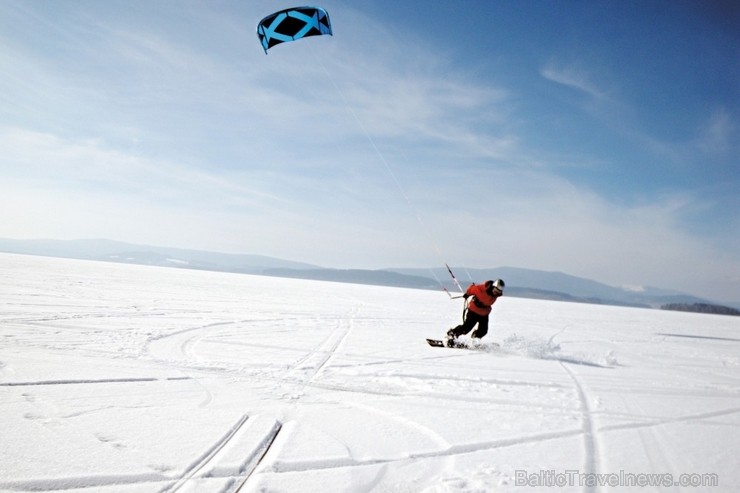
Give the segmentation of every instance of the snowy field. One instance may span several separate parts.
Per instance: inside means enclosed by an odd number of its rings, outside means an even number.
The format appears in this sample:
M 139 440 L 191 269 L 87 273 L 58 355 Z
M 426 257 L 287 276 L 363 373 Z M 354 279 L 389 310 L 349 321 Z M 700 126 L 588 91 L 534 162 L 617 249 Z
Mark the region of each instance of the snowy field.
M 461 301 L 450 301 L 443 292 L 400 289 L 0 254 L 0 491 L 132 492 L 316 492 L 739 491 L 740 475 L 740 318 L 502 297 L 494 310 L 491 332 L 478 351 L 428 347 L 424 338 L 438 336 L 461 319 Z

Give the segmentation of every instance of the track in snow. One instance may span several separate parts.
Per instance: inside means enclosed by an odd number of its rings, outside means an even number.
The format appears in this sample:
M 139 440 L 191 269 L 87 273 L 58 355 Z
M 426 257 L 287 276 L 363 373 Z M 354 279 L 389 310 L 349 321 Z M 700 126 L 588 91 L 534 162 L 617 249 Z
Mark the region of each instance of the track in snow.
M 208 492 L 235 493 L 245 485 L 276 439 L 282 427 L 280 422 L 272 419 L 259 417 L 253 418 L 243 415 L 223 437 L 216 442 L 201 456 L 187 468 L 177 480 L 160 490 L 160 493 L 193 492 Z

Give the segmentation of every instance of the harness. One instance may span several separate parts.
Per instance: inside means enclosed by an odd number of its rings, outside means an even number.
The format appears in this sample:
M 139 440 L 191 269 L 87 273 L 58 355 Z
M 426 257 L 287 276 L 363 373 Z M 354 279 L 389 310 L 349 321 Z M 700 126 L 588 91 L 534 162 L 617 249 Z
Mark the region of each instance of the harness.
M 490 305 L 487 305 L 478 300 L 474 295 L 472 298 L 472 303 L 477 307 L 483 309 L 490 308 Z
M 462 315 L 462 319 L 464 323 L 465 320 L 467 315 L 469 304 L 472 303 L 477 307 L 482 309 L 489 308 L 490 308 L 490 305 L 486 305 L 478 300 L 475 296 L 471 296 L 469 300 L 464 305 Z

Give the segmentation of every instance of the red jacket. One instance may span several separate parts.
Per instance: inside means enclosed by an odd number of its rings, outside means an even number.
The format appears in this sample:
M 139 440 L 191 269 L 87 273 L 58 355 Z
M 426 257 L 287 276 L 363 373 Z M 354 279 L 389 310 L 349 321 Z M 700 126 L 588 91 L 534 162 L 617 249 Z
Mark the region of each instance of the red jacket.
M 468 309 L 473 312 L 480 315 L 485 316 L 490 314 L 493 305 L 499 296 L 492 295 L 487 292 L 485 284 L 471 284 L 466 291 L 466 294 L 473 297 L 468 305 Z

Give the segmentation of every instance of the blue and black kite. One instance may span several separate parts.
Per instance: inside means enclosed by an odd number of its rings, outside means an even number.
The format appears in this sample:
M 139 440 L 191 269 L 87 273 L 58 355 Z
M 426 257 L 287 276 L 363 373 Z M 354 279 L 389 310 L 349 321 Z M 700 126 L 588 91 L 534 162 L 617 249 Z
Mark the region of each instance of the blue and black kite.
M 332 35 L 331 25 L 328 14 L 323 8 L 313 7 L 297 7 L 276 12 L 266 17 L 258 24 L 257 33 L 266 55 L 269 48 L 281 43 L 300 39 L 304 37 L 327 34 Z

